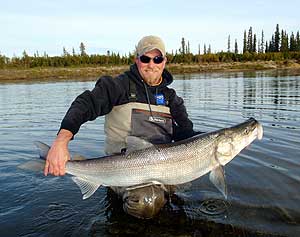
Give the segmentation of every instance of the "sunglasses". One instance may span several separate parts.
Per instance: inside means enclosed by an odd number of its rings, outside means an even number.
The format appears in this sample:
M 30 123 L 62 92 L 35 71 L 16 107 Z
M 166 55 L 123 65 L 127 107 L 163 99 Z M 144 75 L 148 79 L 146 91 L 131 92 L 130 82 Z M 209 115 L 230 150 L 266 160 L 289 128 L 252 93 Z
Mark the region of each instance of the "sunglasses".
M 156 56 L 153 58 L 149 57 L 145 55 L 143 55 L 139 57 L 140 61 L 143 63 L 149 63 L 151 60 L 152 59 L 155 64 L 159 64 L 163 62 L 164 58 L 163 56 Z

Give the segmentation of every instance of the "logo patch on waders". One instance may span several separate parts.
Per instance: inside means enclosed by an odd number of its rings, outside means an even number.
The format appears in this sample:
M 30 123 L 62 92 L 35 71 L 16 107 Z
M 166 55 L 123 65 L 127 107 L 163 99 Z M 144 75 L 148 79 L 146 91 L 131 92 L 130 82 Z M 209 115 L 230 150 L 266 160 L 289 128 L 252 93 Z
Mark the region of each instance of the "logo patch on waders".
M 133 109 L 131 119 L 131 135 L 143 138 L 155 144 L 168 143 L 172 141 L 172 116 L 168 113 L 152 111 L 152 112 L 146 110 L 140 109 Z
M 166 123 L 166 119 L 162 117 L 153 116 L 149 116 L 149 120 L 150 122 L 159 123 L 165 124 Z

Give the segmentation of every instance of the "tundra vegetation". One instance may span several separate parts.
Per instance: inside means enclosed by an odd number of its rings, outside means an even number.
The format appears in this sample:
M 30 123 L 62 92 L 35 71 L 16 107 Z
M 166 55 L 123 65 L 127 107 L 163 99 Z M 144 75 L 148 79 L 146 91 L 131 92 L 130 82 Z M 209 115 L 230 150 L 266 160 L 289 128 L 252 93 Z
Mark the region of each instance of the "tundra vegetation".
M 213 52 L 211 44 L 203 43 L 203 50 L 198 43 L 198 53 L 192 53 L 190 49 L 190 45 L 189 41 L 182 37 L 179 49 L 173 50 L 167 53 L 168 62 L 167 67 L 174 73 L 204 72 L 209 71 L 234 70 L 257 70 L 283 68 L 300 68 L 300 38 L 299 31 L 288 34 L 286 30 L 280 29 L 277 23 L 275 31 L 269 40 L 265 40 L 264 30 L 259 37 L 254 33 L 252 27 L 244 31 L 242 48 L 240 50 L 236 39 L 232 44 L 230 35 L 228 35 L 227 50 L 219 52 Z M 109 51 L 104 54 L 87 54 L 85 45 L 82 41 L 79 46 L 79 53 L 73 48 L 71 53 L 64 48 L 61 56 L 50 56 L 45 52 L 41 54 L 37 52 L 32 56 L 28 55 L 25 49 L 20 57 L 14 56 L 10 58 L 0 53 L 0 80 L 5 81 L 9 80 L 40 79 L 91 78 L 106 74 L 117 74 L 127 69 L 134 59 L 134 51 L 124 55 Z

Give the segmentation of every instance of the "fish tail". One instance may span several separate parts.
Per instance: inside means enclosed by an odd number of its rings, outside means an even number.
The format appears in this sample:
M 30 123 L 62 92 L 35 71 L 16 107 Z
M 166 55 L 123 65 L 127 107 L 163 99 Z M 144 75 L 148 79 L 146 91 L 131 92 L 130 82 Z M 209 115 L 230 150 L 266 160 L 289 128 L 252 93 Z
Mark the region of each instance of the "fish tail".
M 40 172 L 43 171 L 45 165 L 45 161 L 49 150 L 50 148 L 47 144 L 37 141 L 33 143 L 38 147 L 39 157 L 41 159 L 35 159 L 24 163 L 17 166 L 19 169 L 32 171 L 36 172 Z

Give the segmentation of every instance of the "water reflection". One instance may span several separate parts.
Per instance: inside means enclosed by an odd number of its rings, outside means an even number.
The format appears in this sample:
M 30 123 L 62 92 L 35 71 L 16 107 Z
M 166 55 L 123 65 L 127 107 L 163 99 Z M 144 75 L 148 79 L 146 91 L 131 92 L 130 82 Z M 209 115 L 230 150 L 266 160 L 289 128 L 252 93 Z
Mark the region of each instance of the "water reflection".
M 242 113 L 243 118 L 251 116 L 258 117 L 262 117 L 262 113 L 276 119 L 291 120 L 295 120 L 295 116 L 299 115 L 300 94 L 299 85 L 299 77 L 293 76 L 288 78 L 269 77 L 269 73 L 259 72 L 250 72 L 256 77 L 249 77 L 249 72 L 242 72 L 238 73 L 230 73 L 225 75 L 221 74 L 214 74 L 208 79 L 203 75 L 199 76 L 202 80 L 197 79 L 197 75 L 184 75 L 175 77 L 182 80 L 175 82 L 181 96 L 185 98 L 187 106 L 190 110 L 200 110 L 205 113 L 209 113 L 205 116 L 210 117 L 214 106 L 219 106 L 218 110 L 220 117 L 228 118 L 233 115 Z M 282 72 L 275 71 L 280 75 Z

